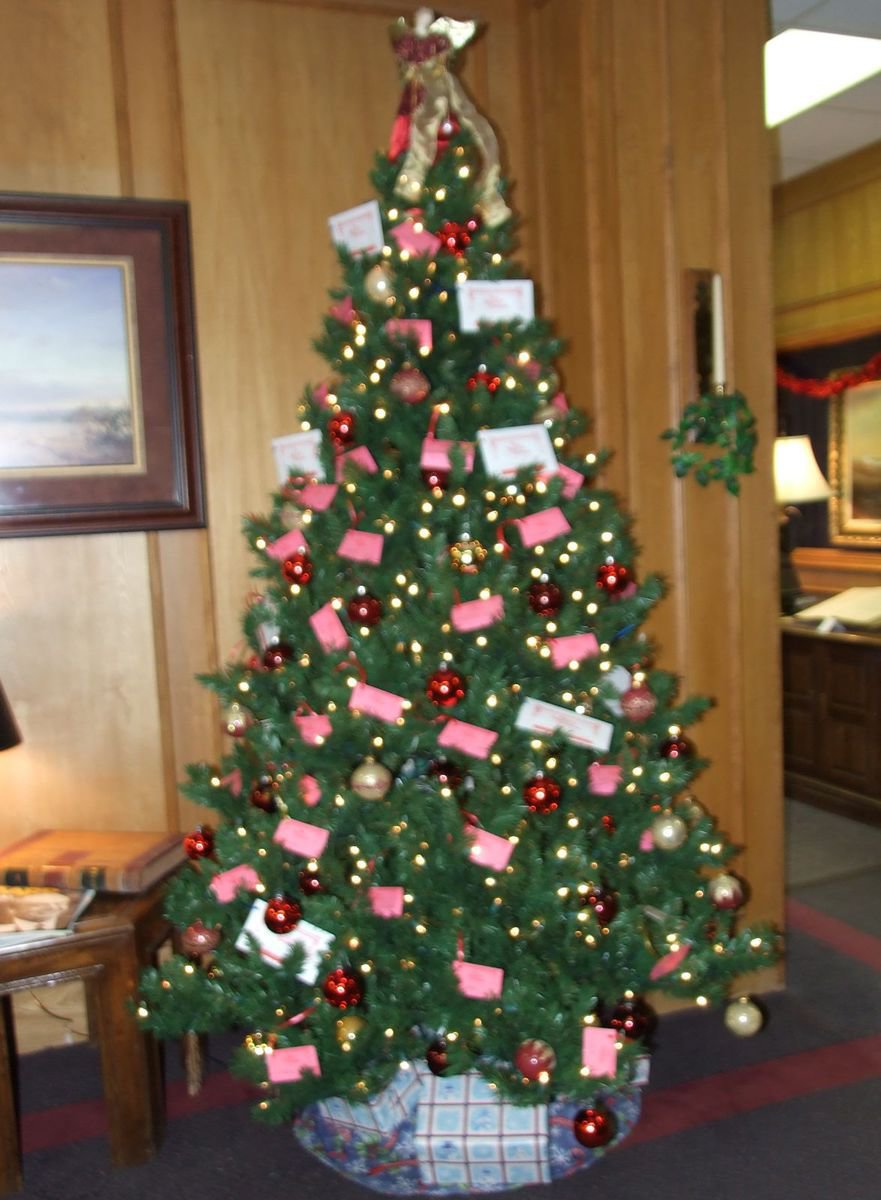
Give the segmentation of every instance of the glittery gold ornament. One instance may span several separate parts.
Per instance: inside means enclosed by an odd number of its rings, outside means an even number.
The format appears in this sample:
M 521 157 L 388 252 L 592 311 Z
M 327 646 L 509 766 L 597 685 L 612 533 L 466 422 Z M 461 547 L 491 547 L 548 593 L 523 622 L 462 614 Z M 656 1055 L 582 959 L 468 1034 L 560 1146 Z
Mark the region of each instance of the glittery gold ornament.
M 350 785 L 353 791 L 362 798 L 368 800 L 378 800 L 383 798 L 388 792 L 392 782 L 392 773 L 382 764 L 371 758 L 366 758 L 354 770 L 350 778 Z
M 449 553 L 452 567 L 463 573 L 470 574 L 477 573 L 486 559 L 488 552 L 481 542 L 475 539 L 466 538 L 450 546 Z
M 687 838 L 688 830 L 684 821 L 673 813 L 663 813 L 652 822 L 651 829 L 652 838 L 656 848 L 665 851 L 671 851 L 680 847 Z
M 377 302 L 393 302 L 395 298 L 393 293 L 391 272 L 385 263 L 380 262 L 374 265 L 367 273 L 364 281 L 365 289 L 370 297 Z
M 339 1019 L 336 1023 L 335 1032 L 338 1043 L 342 1046 L 354 1043 L 367 1025 L 366 1020 L 356 1014 L 347 1014 Z

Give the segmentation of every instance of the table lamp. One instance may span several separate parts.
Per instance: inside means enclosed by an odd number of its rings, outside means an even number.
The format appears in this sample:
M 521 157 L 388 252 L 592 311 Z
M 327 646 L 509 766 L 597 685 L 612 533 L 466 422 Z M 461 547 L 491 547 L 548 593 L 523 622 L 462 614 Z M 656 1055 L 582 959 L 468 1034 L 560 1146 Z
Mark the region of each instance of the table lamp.
M 0 685 L 0 750 L 9 749 L 19 744 L 22 740 L 20 732 L 10 705 L 1 684 Z
M 775 438 L 773 462 L 775 498 L 780 508 L 780 571 L 781 611 L 789 616 L 797 610 L 800 593 L 800 583 L 791 557 L 792 543 L 792 519 L 800 515 L 798 505 L 826 500 L 831 494 L 831 490 L 816 461 L 809 437 L 798 435 Z

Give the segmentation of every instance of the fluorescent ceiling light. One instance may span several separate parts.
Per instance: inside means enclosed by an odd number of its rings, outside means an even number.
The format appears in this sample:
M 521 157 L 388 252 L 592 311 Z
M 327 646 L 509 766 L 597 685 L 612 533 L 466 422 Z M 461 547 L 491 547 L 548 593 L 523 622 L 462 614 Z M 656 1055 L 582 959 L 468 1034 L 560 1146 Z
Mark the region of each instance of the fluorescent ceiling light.
M 772 127 L 832 97 L 881 71 L 881 39 L 824 33 L 790 28 L 765 44 L 765 101 L 766 125 Z

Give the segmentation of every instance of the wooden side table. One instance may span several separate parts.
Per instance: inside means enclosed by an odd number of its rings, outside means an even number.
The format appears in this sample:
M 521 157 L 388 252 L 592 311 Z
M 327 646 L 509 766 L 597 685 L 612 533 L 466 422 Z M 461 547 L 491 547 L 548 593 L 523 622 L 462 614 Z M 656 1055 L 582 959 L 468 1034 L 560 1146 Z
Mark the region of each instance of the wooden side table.
M 112 1161 L 117 1166 L 135 1165 L 151 1158 L 159 1147 L 164 1119 L 164 1100 L 159 1049 L 153 1038 L 141 1031 L 127 1004 L 137 990 L 140 968 L 154 960 L 158 948 L 170 935 L 170 926 L 162 914 L 164 883 L 140 895 L 98 895 L 71 935 L 27 949 L 0 949 L 0 1186 L 0 1193 L 20 1190 L 23 1181 L 15 1043 L 11 992 L 63 980 L 83 979 L 100 1052 Z

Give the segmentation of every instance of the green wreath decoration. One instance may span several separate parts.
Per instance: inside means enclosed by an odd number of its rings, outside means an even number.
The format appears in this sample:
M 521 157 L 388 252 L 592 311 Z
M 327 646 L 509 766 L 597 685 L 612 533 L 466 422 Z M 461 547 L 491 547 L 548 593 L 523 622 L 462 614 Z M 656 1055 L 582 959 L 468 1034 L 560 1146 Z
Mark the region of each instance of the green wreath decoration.
M 757 441 L 756 422 L 744 396 L 739 392 L 706 394 L 686 406 L 678 426 L 664 431 L 660 436 L 672 442 L 671 462 L 677 477 L 683 477 L 693 470 L 695 479 L 703 487 L 715 480 L 723 481 L 729 493 L 738 496 L 740 491 L 740 476 L 752 473 L 755 469 L 753 456 Z M 723 448 L 724 452 L 714 458 L 707 455 L 710 446 Z

